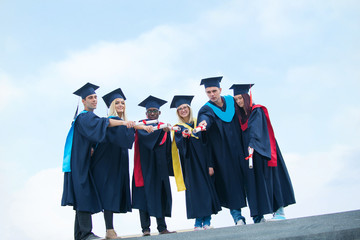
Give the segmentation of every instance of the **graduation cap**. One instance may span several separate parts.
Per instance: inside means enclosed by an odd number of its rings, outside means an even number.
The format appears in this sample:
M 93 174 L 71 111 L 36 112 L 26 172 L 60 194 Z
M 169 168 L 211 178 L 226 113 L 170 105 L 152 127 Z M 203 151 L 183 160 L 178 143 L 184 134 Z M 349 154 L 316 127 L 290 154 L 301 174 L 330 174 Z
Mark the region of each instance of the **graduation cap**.
M 81 99 L 85 99 L 88 96 L 94 94 L 95 94 L 95 90 L 99 88 L 100 87 L 90 83 L 86 83 L 85 85 L 73 93 L 74 94 L 79 96 L 83 98 Z
M 204 85 L 206 87 L 204 88 L 211 87 L 216 87 L 220 88 L 220 83 L 223 77 L 224 76 L 220 76 L 218 77 L 214 77 L 202 79 L 200 85 Z
M 254 84 L 234 84 L 228 89 L 233 89 L 234 93 L 233 95 L 236 96 L 236 95 L 248 93 L 250 89 Z
M 107 94 L 102 97 L 108 108 L 109 108 L 111 104 L 114 100 L 118 98 L 122 98 L 122 99 L 126 100 L 126 98 L 121 89 L 122 88 L 119 88 Z
M 149 97 L 148 97 L 139 104 L 137 105 L 140 106 L 147 108 L 145 109 L 154 108 L 159 109 L 160 107 L 166 103 L 167 103 L 167 101 L 154 97 L 150 95 Z
M 192 100 L 194 96 L 186 95 L 175 95 L 173 98 L 173 99 L 171 103 L 170 108 L 177 108 L 181 105 L 183 104 L 187 104 L 190 105 Z

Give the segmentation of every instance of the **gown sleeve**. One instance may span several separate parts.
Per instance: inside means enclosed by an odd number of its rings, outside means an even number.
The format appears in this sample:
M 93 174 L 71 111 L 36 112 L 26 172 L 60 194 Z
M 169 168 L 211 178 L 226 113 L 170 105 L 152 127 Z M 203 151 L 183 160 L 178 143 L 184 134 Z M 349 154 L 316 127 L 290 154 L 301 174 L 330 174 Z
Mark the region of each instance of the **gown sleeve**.
M 162 130 L 158 130 L 151 133 L 149 133 L 144 130 L 137 130 L 138 134 L 139 140 L 141 139 L 141 144 L 147 148 L 147 149 L 152 150 L 154 149 L 157 143 L 157 142 L 162 141 L 158 139 L 163 136 L 164 131 Z
M 107 129 L 107 132 L 106 139 L 103 141 L 108 142 L 114 144 L 122 148 L 124 148 L 131 149 L 135 138 L 135 132 L 134 128 L 128 128 L 125 126 L 115 126 L 117 127 L 112 127 Z M 115 118 L 113 119 L 122 120 L 119 118 Z
M 271 158 L 271 151 L 269 135 L 267 125 L 266 117 L 262 109 L 260 108 L 255 108 L 251 113 L 251 114 L 248 121 L 249 141 L 249 146 L 255 149 L 256 152 L 270 160 Z
M 80 114 L 75 122 L 77 125 L 79 133 L 92 142 L 99 142 L 103 141 L 106 135 L 106 131 L 109 124 L 109 120 L 106 118 L 101 118 L 96 115 L 92 112 L 86 112 L 88 113 Z

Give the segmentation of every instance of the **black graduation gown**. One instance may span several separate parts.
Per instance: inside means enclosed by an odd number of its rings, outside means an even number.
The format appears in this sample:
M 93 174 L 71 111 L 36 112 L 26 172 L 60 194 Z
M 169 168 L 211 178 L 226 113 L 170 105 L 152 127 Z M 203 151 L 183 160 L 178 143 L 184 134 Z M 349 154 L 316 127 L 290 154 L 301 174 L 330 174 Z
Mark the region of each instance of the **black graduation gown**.
M 137 130 L 139 151 L 140 155 L 141 169 L 144 181 L 144 187 L 135 187 L 134 175 L 133 177 L 132 186 L 132 207 L 143 211 L 149 213 L 150 216 L 159 217 L 171 217 L 172 201 L 171 190 L 169 176 L 173 176 L 172 164 L 170 132 L 166 132 L 162 130 L 157 130 L 152 133 L 148 133 L 144 130 Z M 165 134 L 167 135 L 166 140 L 161 146 L 160 144 Z
M 262 215 L 275 212 L 280 207 L 285 207 L 296 202 L 291 181 L 284 161 L 277 143 L 276 141 L 277 161 L 277 167 L 269 167 L 268 162 L 271 158 L 271 150 L 266 117 L 264 111 L 260 108 L 254 108 L 249 116 L 247 129 L 243 131 L 243 137 L 244 149 L 247 153 L 248 146 L 254 148 L 253 159 L 253 169 L 247 168 L 247 194 L 251 216 Z
M 186 200 L 187 218 L 198 218 L 213 215 L 211 214 L 216 214 L 222 209 L 218 198 L 216 192 L 213 181 L 209 174 L 209 165 L 206 150 L 200 139 L 197 139 L 193 137 L 185 138 L 182 135 L 182 131 L 186 129 L 184 126 L 178 125 L 181 127 L 181 131 L 175 132 L 175 139 L 179 152 L 183 175 L 186 188 Z M 194 125 L 188 125 L 192 127 Z
M 92 163 L 91 168 L 96 186 L 100 195 L 100 199 L 104 210 L 106 210 L 118 213 L 122 213 L 131 212 L 130 178 L 129 175 L 129 162 L 128 149 L 131 149 L 134 141 L 134 129 L 123 126 L 108 128 L 106 134 L 106 138 L 100 143 L 96 147 L 92 157 Z M 115 119 L 121 120 L 118 116 Z
M 206 120 L 207 124 L 206 131 L 201 131 L 202 139 L 207 146 L 207 150 L 211 161 L 210 165 L 214 168 L 215 186 L 221 205 L 222 206 L 231 209 L 240 209 L 246 206 L 246 196 L 245 194 L 243 166 L 241 160 L 244 159 L 244 154 L 243 149 L 238 146 L 242 146 L 241 132 L 239 122 L 235 114 L 230 122 L 226 122 L 220 119 L 209 106 L 205 105 L 199 110 L 198 117 L 198 122 Z M 227 107 L 235 107 L 235 105 L 231 106 L 226 106 L 226 101 L 220 110 L 225 111 Z M 218 107 L 210 101 L 208 102 Z
M 101 141 L 105 138 L 107 127 L 110 121 L 106 118 L 100 118 L 91 111 L 85 113 L 79 114 L 74 124 L 74 128 L 73 141 L 71 153 L 71 172 L 64 172 L 64 185 L 61 206 L 73 206 L 74 210 L 96 213 L 102 211 L 101 203 L 98 192 L 95 185 L 92 173 L 90 169 L 91 159 L 91 149 L 94 144 Z

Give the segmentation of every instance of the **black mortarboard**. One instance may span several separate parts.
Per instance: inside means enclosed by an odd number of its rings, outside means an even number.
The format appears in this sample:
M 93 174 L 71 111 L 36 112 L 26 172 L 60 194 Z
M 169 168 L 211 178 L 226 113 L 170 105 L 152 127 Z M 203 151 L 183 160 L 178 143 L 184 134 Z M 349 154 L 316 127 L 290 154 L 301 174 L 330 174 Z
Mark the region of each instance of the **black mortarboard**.
M 254 84 L 234 84 L 228 89 L 233 89 L 234 93 L 234 96 L 241 94 L 243 94 L 248 93 L 250 89 Z
M 204 88 L 211 87 L 216 87 L 220 88 L 220 83 L 223 77 L 221 76 L 217 77 L 214 77 L 202 79 L 200 85 L 204 85 L 206 87 Z
M 160 107 L 166 103 L 167 103 L 167 101 L 154 97 L 150 95 L 149 97 L 144 100 L 139 104 L 137 105 L 140 106 L 147 108 L 145 109 L 153 108 L 160 109 Z
M 102 97 L 108 108 L 109 108 L 111 104 L 114 100 L 118 98 L 122 98 L 122 99 L 126 100 L 126 98 L 121 89 L 122 88 L 119 88 L 107 94 Z
M 173 99 L 171 103 L 170 108 L 177 108 L 181 105 L 183 104 L 187 104 L 190 105 L 192 100 L 194 96 L 186 95 L 175 95 L 173 98 Z
M 83 98 L 81 99 L 85 99 L 88 96 L 92 94 L 95 94 L 95 90 L 99 88 L 100 87 L 90 83 L 86 83 L 85 85 L 73 93 L 74 94 L 79 96 Z

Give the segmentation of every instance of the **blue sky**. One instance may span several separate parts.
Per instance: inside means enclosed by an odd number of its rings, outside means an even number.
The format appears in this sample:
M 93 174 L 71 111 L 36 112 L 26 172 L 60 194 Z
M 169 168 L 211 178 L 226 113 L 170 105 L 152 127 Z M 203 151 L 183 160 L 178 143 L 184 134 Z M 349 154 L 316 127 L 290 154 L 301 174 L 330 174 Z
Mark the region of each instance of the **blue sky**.
M 136 105 L 150 94 L 170 101 L 175 94 L 195 94 L 192 106 L 195 112 L 207 101 L 203 87 L 199 85 L 201 78 L 223 75 L 222 94 L 233 94 L 228 88 L 235 83 L 255 83 L 253 90 L 254 101 L 268 108 L 277 139 L 291 175 L 298 204 L 286 209 L 287 216 L 291 218 L 358 209 L 360 200 L 359 187 L 360 120 L 360 104 L 358 93 L 360 86 L 360 21 L 358 1 L 306 1 L 261 1 L 171 1 L 16 1 L 1 0 L 0 5 L 0 107 L 1 114 L 0 125 L 1 138 L 0 143 L 0 190 L 3 194 L 0 203 L 4 207 L 0 221 L 0 232 L 8 239 L 16 231 L 24 239 L 67 239 L 72 237 L 73 225 L 73 212 L 70 207 L 60 207 L 62 188 L 61 165 L 64 141 L 79 99 L 71 93 L 88 82 L 99 85 L 98 96 L 102 96 L 120 86 L 127 98 L 127 112 L 130 119 L 137 120 L 144 118 L 144 109 Z M 173 188 L 173 217 L 167 221 L 170 229 L 191 229 L 194 221 L 186 220 L 184 196 Z M 140 234 L 138 214 L 136 210 L 131 214 L 116 215 L 115 226 L 120 235 Z M 234 224 L 226 208 L 212 219 L 215 227 L 228 226 Z M 162 109 L 161 121 L 176 124 L 175 112 L 166 104 Z M 94 231 L 103 236 L 104 228 L 101 213 L 94 216 Z M 100 99 L 96 113 L 100 116 L 107 116 L 106 105 Z M 244 208 L 244 214 L 251 223 L 248 210 Z

